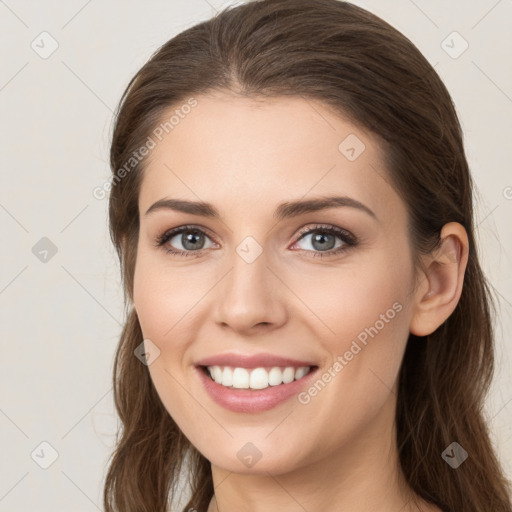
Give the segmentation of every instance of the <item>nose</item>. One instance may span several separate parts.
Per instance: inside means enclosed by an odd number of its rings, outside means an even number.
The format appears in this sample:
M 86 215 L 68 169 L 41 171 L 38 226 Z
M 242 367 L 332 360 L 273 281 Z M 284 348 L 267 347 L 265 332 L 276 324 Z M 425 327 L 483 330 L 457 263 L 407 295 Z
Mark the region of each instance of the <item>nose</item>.
M 239 334 L 249 335 L 263 330 L 270 331 L 278 328 L 286 322 L 288 313 L 286 305 L 286 288 L 278 278 L 274 269 L 270 267 L 264 250 L 254 261 L 248 262 L 236 252 L 230 260 L 231 268 L 216 288 L 214 315 L 215 323 L 225 329 L 230 328 Z

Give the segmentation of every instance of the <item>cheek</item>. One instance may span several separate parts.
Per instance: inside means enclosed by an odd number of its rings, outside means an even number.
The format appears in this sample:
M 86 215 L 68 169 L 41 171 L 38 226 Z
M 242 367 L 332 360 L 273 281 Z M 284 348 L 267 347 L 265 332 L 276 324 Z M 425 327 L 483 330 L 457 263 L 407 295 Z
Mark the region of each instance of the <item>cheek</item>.
M 165 280 L 161 279 L 155 272 L 147 271 L 142 257 L 142 261 L 138 262 L 134 277 L 134 304 L 139 320 L 144 338 L 150 338 L 159 344 L 158 341 L 170 326 L 169 309 L 170 304 L 166 303 L 169 299 L 169 294 L 165 294 Z
M 161 257 L 142 251 L 138 257 L 134 278 L 134 303 L 144 337 L 153 339 L 162 349 L 166 340 L 173 339 L 180 339 L 175 335 L 180 331 L 189 311 L 203 293 L 198 287 L 199 283 L 194 279 L 194 273 L 184 268 L 167 268 Z
M 183 392 L 183 384 L 186 380 L 183 370 L 183 362 L 190 334 L 187 330 L 186 315 L 197 295 L 190 291 L 190 287 L 183 288 L 179 273 L 165 271 L 161 262 L 156 261 L 156 256 L 142 252 L 139 253 L 134 276 L 134 303 L 144 339 L 148 339 L 158 347 L 160 355 L 147 367 L 156 390 L 165 408 L 183 431 L 190 432 L 191 426 L 187 413 L 190 409 L 190 395 Z
M 334 410 L 345 407 L 347 416 L 353 415 L 356 410 L 371 417 L 387 398 L 396 381 L 409 333 L 410 305 L 410 288 L 412 281 L 412 268 L 406 251 L 397 251 L 382 252 L 381 258 L 375 258 L 369 263 L 331 275 L 327 278 L 313 279 L 304 288 L 303 300 L 322 322 L 314 319 L 318 338 L 329 355 L 327 362 L 328 372 L 322 380 L 326 382 L 326 393 L 321 382 L 318 387 L 323 398 L 317 400 L 311 396 L 304 396 L 304 403 L 310 398 L 320 406 L 321 402 L 331 404 Z M 340 404 L 340 396 L 344 397 Z
M 371 257 L 331 272 L 319 272 L 306 278 L 303 272 L 299 281 L 295 285 L 295 289 L 301 289 L 300 296 L 306 306 L 315 314 L 323 328 L 317 331 L 324 333 L 322 337 L 327 343 L 332 353 L 345 349 L 350 342 L 358 337 L 364 342 L 366 330 L 376 325 L 379 332 L 391 334 L 391 330 L 407 320 L 405 312 L 408 303 L 411 299 L 409 293 L 412 277 L 410 263 L 403 252 L 399 260 L 398 251 L 383 252 L 377 257 Z

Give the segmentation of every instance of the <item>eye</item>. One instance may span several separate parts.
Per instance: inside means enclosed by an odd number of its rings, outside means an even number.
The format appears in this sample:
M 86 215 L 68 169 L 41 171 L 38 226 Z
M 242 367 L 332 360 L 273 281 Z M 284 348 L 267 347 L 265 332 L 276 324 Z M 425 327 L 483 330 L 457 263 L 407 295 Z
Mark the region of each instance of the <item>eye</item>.
M 157 238 L 156 245 L 163 248 L 168 253 L 183 256 L 196 256 L 202 253 L 202 250 L 212 247 L 209 245 L 205 246 L 205 241 L 211 240 L 202 229 L 194 226 L 182 226 L 166 232 Z
M 302 241 L 307 241 L 301 249 L 314 257 L 325 257 L 337 255 L 357 245 L 357 239 L 349 231 L 330 225 L 314 225 L 316 226 L 302 229 L 299 233 L 300 237 L 295 243 L 293 247 Z M 168 231 L 157 237 L 155 246 L 162 248 L 167 253 L 179 256 L 200 256 L 204 250 L 217 246 L 202 228 L 191 225 L 184 225 Z
M 343 229 L 334 226 L 316 225 L 316 226 L 303 229 L 299 234 L 300 238 L 294 245 L 302 241 L 306 241 L 302 250 L 313 253 L 312 257 L 325 257 L 339 254 L 349 249 L 357 244 L 357 239 L 349 232 Z M 338 244 L 336 239 L 338 239 Z

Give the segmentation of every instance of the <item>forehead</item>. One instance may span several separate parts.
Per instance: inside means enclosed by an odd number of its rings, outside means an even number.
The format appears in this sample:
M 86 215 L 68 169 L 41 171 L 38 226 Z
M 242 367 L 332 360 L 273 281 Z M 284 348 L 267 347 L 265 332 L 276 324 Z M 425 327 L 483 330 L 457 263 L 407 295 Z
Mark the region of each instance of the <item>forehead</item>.
M 389 184 L 382 151 L 376 137 L 333 112 L 330 107 L 318 101 L 301 97 L 248 98 L 229 94 L 216 94 L 196 96 L 197 106 L 174 118 L 174 123 L 156 141 L 148 159 L 140 192 L 139 203 L 142 211 L 155 201 L 165 196 L 207 200 L 221 207 L 227 203 L 241 202 L 255 206 L 288 199 L 337 193 L 352 196 L 363 202 L 372 204 L 378 209 L 377 203 L 390 204 L 400 200 Z M 179 104 L 166 111 L 162 118 L 164 124 L 179 108 Z

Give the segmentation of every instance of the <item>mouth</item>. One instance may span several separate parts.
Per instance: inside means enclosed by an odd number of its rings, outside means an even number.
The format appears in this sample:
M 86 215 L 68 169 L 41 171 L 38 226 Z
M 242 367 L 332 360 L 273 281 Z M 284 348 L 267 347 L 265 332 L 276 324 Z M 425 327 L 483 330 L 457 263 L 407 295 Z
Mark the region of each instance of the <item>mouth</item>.
M 308 366 L 274 366 L 250 368 L 227 366 L 214 365 L 212 366 L 199 366 L 200 370 L 209 378 L 216 383 L 228 389 L 235 390 L 239 389 L 252 390 L 263 390 L 272 387 L 282 386 L 300 380 L 318 368 L 319 367 L 314 365 Z
M 319 371 L 319 366 L 311 359 L 297 359 L 282 355 L 267 353 L 244 354 L 237 352 L 226 352 L 207 357 L 195 363 L 195 369 L 204 390 L 209 398 L 224 408 L 234 412 L 245 413 L 254 413 L 266 411 L 295 397 L 311 384 Z
M 280 366 L 250 368 L 216 365 L 212 366 L 198 365 L 195 369 L 206 393 L 215 403 L 230 411 L 238 413 L 252 414 L 267 411 L 297 396 L 312 383 L 320 369 L 317 365 L 303 366 Z

